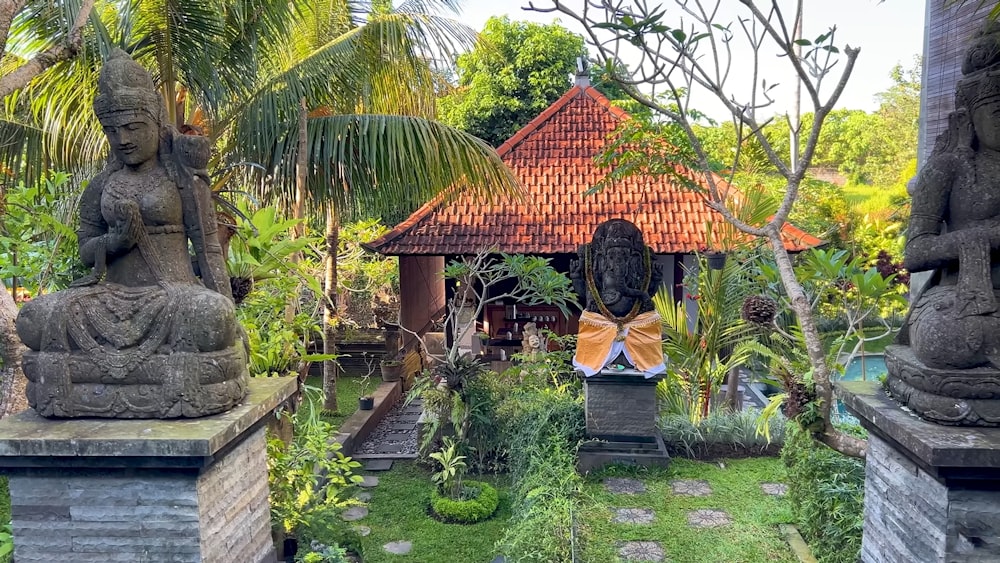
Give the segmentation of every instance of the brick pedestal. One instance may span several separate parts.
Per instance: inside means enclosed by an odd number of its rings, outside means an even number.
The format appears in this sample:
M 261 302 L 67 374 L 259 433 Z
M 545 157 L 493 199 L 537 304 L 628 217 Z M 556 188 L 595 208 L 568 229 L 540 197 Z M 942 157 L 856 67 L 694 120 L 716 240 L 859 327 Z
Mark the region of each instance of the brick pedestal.
M 946 562 L 951 563 L 1000 561 L 1000 428 L 942 426 L 925 421 L 899 407 L 875 382 L 840 383 L 840 393 L 845 404 L 869 432 L 869 447 L 866 459 L 865 509 L 861 561 L 866 563 L 901 562 Z
M 295 378 L 252 379 L 249 398 L 228 413 L 196 419 L 172 420 L 46 420 L 29 411 L 0 422 L 0 471 L 9 476 L 16 561 L 20 563 L 61 561 L 88 562 L 275 562 L 270 526 L 264 422 L 296 390 Z
M 656 400 L 656 386 L 662 375 L 647 379 L 640 373 L 629 370 L 625 372 L 600 372 L 584 380 L 586 431 L 587 437 L 592 439 L 580 446 L 578 469 L 582 472 L 598 469 L 609 463 L 650 466 L 667 466 L 669 459 L 657 423 L 659 415 Z

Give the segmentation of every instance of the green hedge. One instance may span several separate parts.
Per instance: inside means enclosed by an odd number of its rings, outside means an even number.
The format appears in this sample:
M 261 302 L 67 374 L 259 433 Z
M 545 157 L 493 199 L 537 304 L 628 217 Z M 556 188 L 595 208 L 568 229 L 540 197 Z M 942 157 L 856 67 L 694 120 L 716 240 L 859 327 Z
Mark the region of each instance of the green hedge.
M 788 422 L 781 459 L 786 463 L 789 488 L 788 496 L 799 530 L 810 546 L 819 563 L 854 563 L 859 559 L 862 536 L 864 489 L 864 465 L 862 461 L 845 456 L 817 442 L 795 422 Z
M 482 521 L 493 515 L 499 505 L 499 496 L 495 488 L 486 483 L 477 481 L 465 481 L 462 489 L 478 489 L 477 497 L 464 500 L 456 500 L 441 494 L 437 487 L 434 488 L 431 499 L 431 507 L 435 514 L 448 521 L 463 523 L 473 523 Z

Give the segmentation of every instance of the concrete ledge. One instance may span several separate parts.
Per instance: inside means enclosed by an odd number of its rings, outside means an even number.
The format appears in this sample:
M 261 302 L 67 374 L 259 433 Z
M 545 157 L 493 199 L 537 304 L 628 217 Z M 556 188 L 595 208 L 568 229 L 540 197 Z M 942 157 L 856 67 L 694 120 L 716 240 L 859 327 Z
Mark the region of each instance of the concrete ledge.
M 865 428 L 895 446 L 931 475 L 945 479 L 1000 480 L 1000 428 L 946 426 L 925 421 L 912 412 L 902 407 L 887 395 L 878 383 L 857 381 L 838 383 L 838 394 L 849 411 L 857 417 Z
M 779 529 L 781 534 L 789 545 L 792 551 L 796 556 L 800 563 L 817 563 L 816 559 L 813 555 L 809 547 L 795 526 L 787 524 L 780 524 Z
M 32 409 L 0 421 L 0 468 L 65 466 L 67 459 L 72 459 L 74 467 L 205 467 L 240 437 L 254 430 L 264 423 L 269 414 L 297 391 L 296 377 L 278 378 L 250 378 L 248 395 L 240 405 L 225 413 L 192 419 L 108 419 L 80 418 L 59 420 L 42 418 Z
M 372 410 L 365 411 L 359 410 L 345 420 L 341 425 L 337 434 L 333 439 L 342 445 L 342 453 L 346 456 L 350 456 L 359 445 L 366 439 L 402 396 L 402 380 L 393 382 L 383 382 L 377 387 L 374 394 L 374 406 Z

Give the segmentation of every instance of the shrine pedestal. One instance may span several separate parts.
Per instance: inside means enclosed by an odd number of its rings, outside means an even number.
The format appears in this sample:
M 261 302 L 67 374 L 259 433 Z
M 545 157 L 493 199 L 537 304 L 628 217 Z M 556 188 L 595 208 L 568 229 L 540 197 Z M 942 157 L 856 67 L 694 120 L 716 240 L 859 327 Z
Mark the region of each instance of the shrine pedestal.
M 861 561 L 868 563 L 897 562 L 964 562 L 1000 560 L 1000 428 L 942 426 L 922 420 L 893 401 L 876 382 L 845 382 L 839 384 L 839 394 L 849 410 L 869 432 L 869 446 L 866 458 L 865 505 Z
M 621 371 L 604 370 L 584 380 L 586 433 L 589 440 L 580 446 L 578 468 L 583 473 L 613 463 L 648 466 L 668 466 L 669 460 L 657 423 L 658 413 L 656 401 L 656 386 L 662 375 L 646 379 L 641 372 L 630 370 Z
M 226 413 L 195 419 L 147 420 L 72 419 L 57 420 L 41 418 L 32 409 L 0 422 L 0 471 L 9 477 L 15 558 L 20 563 L 61 561 L 88 562 L 273 562 L 276 558 L 271 534 L 264 423 L 297 390 L 296 378 L 251 379 L 249 395 L 241 404 Z

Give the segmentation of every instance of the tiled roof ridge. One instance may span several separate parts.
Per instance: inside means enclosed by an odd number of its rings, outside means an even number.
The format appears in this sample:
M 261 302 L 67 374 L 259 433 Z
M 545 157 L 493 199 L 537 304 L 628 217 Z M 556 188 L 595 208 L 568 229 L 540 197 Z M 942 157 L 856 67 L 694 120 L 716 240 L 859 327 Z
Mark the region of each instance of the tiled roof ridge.
M 613 106 L 609 100 L 595 88 L 589 85 L 584 87 L 575 84 L 564 94 L 497 148 L 498 155 L 502 158 L 512 151 L 532 133 L 539 129 L 557 113 L 568 105 L 577 97 L 586 96 L 609 111 L 615 118 L 621 120 L 630 118 L 629 114 L 620 108 Z

